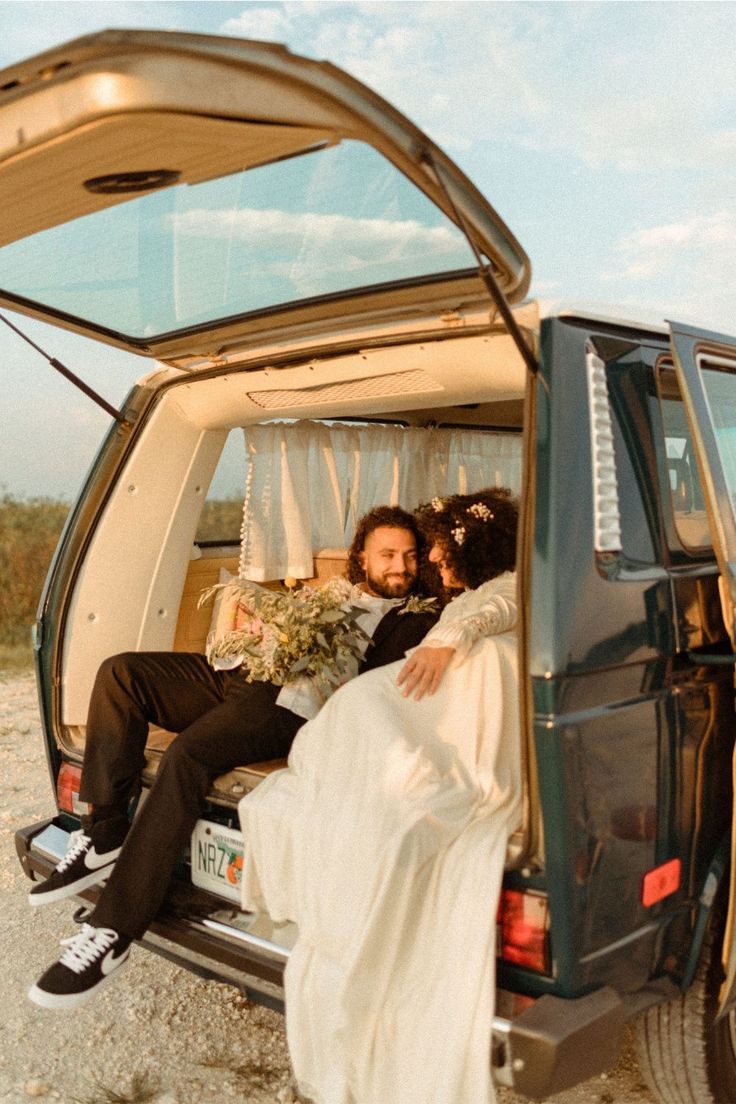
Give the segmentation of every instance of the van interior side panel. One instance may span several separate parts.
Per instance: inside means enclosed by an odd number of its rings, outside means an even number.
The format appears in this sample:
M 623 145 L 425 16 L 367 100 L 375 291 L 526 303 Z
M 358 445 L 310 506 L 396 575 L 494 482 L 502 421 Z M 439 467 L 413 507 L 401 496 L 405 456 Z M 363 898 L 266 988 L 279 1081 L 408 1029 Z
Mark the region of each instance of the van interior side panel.
M 68 725 L 84 724 L 93 681 L 101 661 L 110 655 L 127 650 L 165 650 L 173 646 L 178 609 L 194 535 L 202 504 L 226 436 L 222 431 L 203 432 L 184 416 L 176 402 L 161 403 L 153 414 L 128 464 L 121 474 L 94 531 L 73 594 L 64 633 L 62 671 L 62 721 Z

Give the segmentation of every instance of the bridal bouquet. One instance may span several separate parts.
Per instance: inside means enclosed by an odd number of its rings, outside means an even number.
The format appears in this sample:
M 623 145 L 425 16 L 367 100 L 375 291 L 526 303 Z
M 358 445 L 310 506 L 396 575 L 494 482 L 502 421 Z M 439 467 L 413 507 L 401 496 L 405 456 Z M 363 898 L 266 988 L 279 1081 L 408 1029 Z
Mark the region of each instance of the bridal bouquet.
M 237 627 L 207 644 L 207 659 L 213 666 L 226 669 L 241 665 L 247 681 L 268 681 L 280 686 L 301 676 L 308 676 L 322 693 L 328 695 L 344 680 L 346 672 L 360 661 L 367 636 L 356 622 L 361 610 L 349 604 L 351 585 L 342 577 L 336 577 L 321 585 L 276 592 L 242 580 L 218 584 L 202 592 L 198 603 L 199 607 L 219 591 L 235 592 L 238 604 Z

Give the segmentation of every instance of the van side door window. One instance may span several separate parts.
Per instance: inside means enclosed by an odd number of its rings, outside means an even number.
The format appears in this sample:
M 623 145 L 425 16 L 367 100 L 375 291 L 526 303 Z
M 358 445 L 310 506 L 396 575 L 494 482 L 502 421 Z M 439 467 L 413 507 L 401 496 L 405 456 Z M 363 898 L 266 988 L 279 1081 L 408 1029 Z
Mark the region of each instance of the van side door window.
M 674 368 L 670 362 L 662 362 L 657 369 L 657 384 L 665 450 L 664 462 L 666 466 L 673 520 L 677 537 L 684 548 L 692 553 L 711 548 L 711 539 L 702 484 L 698 468 L 693 439 L 691 434 L 681 391 Z
M 734 640 L 734 613 L 736 602 L 736 341 L 671 323 L 671 342 L 677 376 L 683 392 L 688 420 L 700 469 L 711 532 L 722 580 L 722 593 L 729 632 Z M 732 848 L 729 897 L 721 958 L 725 976 L 719 995 L 719 1013 L 736 1005 L 736 849 Z M 736 809 L 732 823 L 732 839 L 736 839 Z
M 673 326 L 671 339 L 677 377 L 683 394 L 688 422 L 700 470 L 712 539 L 722 577 L 727 586 L 731 606 L 729 628 L 733 634 L 733 615 L 736 601 L 736 343 L 683 326 Z

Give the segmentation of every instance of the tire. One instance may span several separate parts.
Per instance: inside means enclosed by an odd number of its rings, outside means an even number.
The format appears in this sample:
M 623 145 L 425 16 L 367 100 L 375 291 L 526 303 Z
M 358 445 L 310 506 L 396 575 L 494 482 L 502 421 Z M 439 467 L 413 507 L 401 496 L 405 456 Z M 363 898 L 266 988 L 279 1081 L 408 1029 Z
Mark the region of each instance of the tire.
M 650 1008 L 635 1021 L 635 1041 L 641 1071 L 657 1101 L 663 1104 L 736 1104 L 736 1012 L 732 1011 L 716 1024 L 715 1015 L 722 972 L 719 953 L 720 941 L 708 934 L 696 976 L 687 993 L 681 997 Z

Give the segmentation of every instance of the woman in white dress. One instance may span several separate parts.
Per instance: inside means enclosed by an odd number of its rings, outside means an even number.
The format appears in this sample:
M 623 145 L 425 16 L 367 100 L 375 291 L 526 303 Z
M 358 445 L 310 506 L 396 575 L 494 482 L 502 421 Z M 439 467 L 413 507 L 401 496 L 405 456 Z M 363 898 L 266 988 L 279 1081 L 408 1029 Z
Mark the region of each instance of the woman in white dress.
M 495 919 L 508 838 L 520 820 L 520 773 L 514 560 L 518 509 L 508 490 L 498 488 L 434 501 L 417 512 L 445 588 L 456 595 L 423 642 L 406 660 L 370 672 L 344 685 L 296 736 L 287 769 L 271 776 L 239 804 L 247 851 L 243 876 L 243 906 L 250 911 L 266 911 L 275 922 L 294 920 L 300 933 L 285 972 L 287 1038 L 299 1092 L 319 1104 L 489 1104 L 494 1100 L 490 1061 L 495 972 Z

